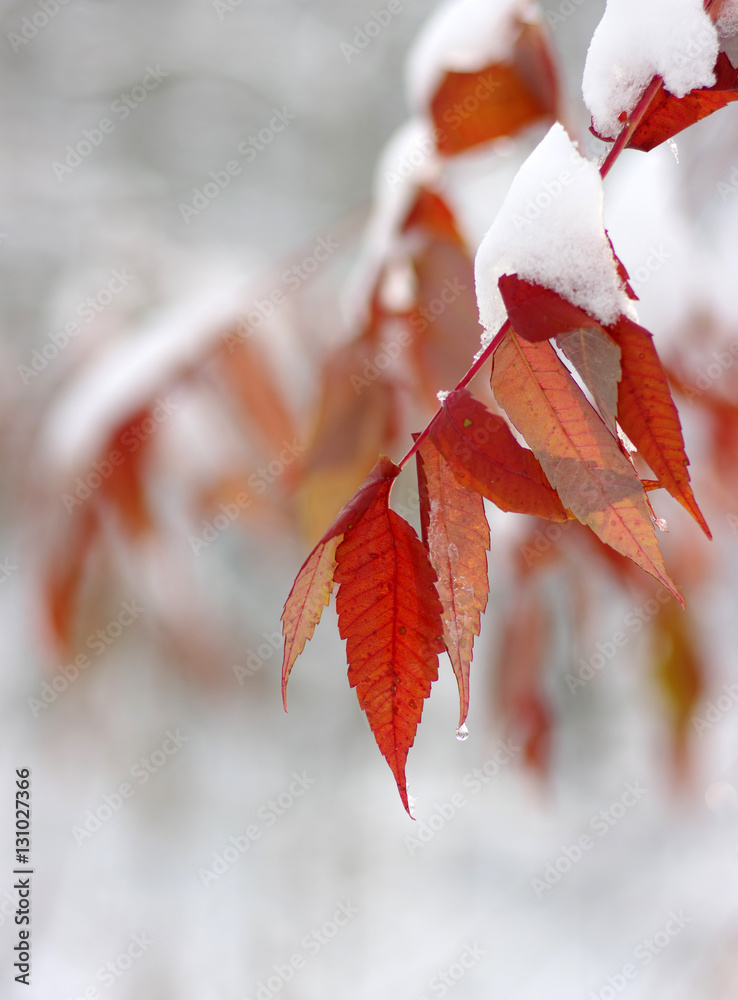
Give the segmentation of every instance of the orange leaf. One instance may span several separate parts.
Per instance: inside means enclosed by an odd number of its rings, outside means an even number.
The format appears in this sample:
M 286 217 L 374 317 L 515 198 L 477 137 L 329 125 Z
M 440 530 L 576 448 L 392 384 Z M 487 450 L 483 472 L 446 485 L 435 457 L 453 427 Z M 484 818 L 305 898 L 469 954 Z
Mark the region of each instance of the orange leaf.
M 416 198 L 402 225 L 402 231 L 406 232 L 413 229 L 419 229 L 426 235 L 452 242 L 463 248 L 465 244 L 458 230 L 454 214 L 444 199 L 439 194 L 424 187 L 420 187 Z
M 696 122 L 738 99 L 738 68 L 733 67 L 725 52 L 719 52 L 714 70 L 717 81 L 711 87 L 692 90 L 680 99 L 665 90 L 662 80 L 640 123 L 625 147 L 647 152 Z
M 535 455 L 517 443 L 503 418 L 490 412 L 464 388 L 449 393 L 431 427 L 429 437 L 451 468 L 455 477 L 461 485 L 486 497 L 503 510 L 531 514 L 550 520 L 565 521 L 568 516 L 555 492 L 548 482 Z
M 650 332 L 623 317 L 607 330 L 621 348 L 622 377 L 618 394 L 618 419 L 625 433 L 640 452 L 658 478 L 660 483 L 695 519 L 709 538 L 711 534 L 692 492 L 679 416 L 672 398 L 666 375 L 661 365 Z
M 480 616 L 487 604 L 489 585 L 486 553 L 490 544 L 490 536 L 482 496 L 460 485 L 450 468 L 432 442 L 427 439 L 416 455 L 417 460 L 421 523 L 424 542 L 429 551 L 432 566 L 438 577 L 437 589 L 443 609 L 442 615 L 445 643 L 457 681 L 460 699 L 459 727 L 466 721 L 469 705 L 469 672 L 472 659 L 474 638 L 480 631 Z
M 383 481 L 366 512 L 352 528 L 348 528 L 336 552 L 335 580 L 339 585 L 336 602 L 340 635 L 347 640 L 348 676 L 378 744 L 393 773 L 406 811 L 410 812 L 406 788 L 405 765 L 432 681 L 438 677 L 438 653 L 443 651 L 441 607 L 434 585 L 436 579 L 425 549 L 411 526 L 387 506 L 391 481 Z
M 311 552 L 301 567 L 285 604 L 282 618 L 285 641 L 282 672 L 282 687 L 283 703 L 286 711 L 286 687 L 294 663 L 313 633 L 330 598 L 336 561 L 335 557 L 336 549 L 345 532 L 356 525 L 381 490 L 388 487 L 400 470 L 387 458 L 381 457 L 372 471 L 354 496 L 341 510 L 332 524 Z
M 531 344 L 510 331 L 495 353 L 492 385 L 496 396 L 514 424 L 531 446 L 552 486 L 556 489 L 563 504 L 583 523 L 587 525 L 605 542 L 649 572 L 683 603 L 681 597 L 666 572 L 655 537 L 646 496 L 633 467 L 548 343 Z
M 536 121 L 553 121 L 557 117 L 558 91 L 556 72 L 545 35 L 540 25 L 519 21 L 520 31 L 509 62 L 493 63 L 475 72 L 447 72 L 431 103 L 431 113 L 434 124 L 440 133 L 437 142 L 439 153 L 451 156 L 482 143 L 505 136 L 511 136 Z

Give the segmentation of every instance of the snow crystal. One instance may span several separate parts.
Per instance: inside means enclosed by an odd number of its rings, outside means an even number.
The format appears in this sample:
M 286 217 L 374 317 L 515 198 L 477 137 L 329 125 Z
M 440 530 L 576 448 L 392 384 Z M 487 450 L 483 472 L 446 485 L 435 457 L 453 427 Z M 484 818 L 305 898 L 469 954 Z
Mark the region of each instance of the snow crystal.
M 592 115 L 594 127 L 604 137 L 614 138 L 623 126 L 618 118 L 621 112 L 630 113 L 653 76 L 661 76 L 668 91 L 679 98 L 696 87 L 709 86 L 715 82 L 713 69 L 718 53 L 718 32 L 703 8 L 702 0 L 608 0 L 605 13 L 592 38 L 583 75 L 583 97 Z
M 509 62 L 513 46 L 519 32 L 519 21 L 537 23 L 540 19 L 538 8 L 528 0 L 451 0 L 441 6 L 426 23 L 409 54 L 407 61 L 407 90 L 409 105 L 420 114 L 426 111 L 444 76 L 448 71 L 475 72 L 494 62 Z
M 450 391 L 439 391 L 437 394 L 437 398 L 439 402 L 443 404 L 450 394 Z
M 520 277 L 552 289 L 605 324 L 614 322 L 622 312 L 635 319 L 635 314 L 617 273 L 617 266 L 603 227 L 602 210 L 602 183 L 596 166 L 579 154 L 560 124 L 555 124 L 519 170 L 497 217 L 481 244 L 475 262 L 476 289 L 481 323 L 485 328 L 482 344 L 488 344 L 507 317 L 497 283 L 500 275 L 517 273 Z

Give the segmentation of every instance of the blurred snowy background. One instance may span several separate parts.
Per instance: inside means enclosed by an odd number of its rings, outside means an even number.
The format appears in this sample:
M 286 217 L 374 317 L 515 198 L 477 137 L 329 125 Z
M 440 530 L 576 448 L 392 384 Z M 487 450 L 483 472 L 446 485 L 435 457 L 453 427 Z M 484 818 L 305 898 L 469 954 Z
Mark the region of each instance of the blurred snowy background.
M 291 411 L 266 428 L 267 448 L 294 424 L 299 449 L 308 437 L 298 417 L 316 397 L 316 360 L 347 335 L 336 301 L 358 250 L 382 147 L 408 116 L 402 62 L 434 0 L 404 0 L 384 30 L 351 59 L 342 50 L 379 4 L 297 0 L 24 1 L 3 3 L 2 116 L 3 126 L 0 446 L 3 460 L 0 609 L 3 645 L 0 794 L 0 997 L 176 1000 L 453 997 L 516 1000 L 738 998 L 738 734 L 735 697 L 693 744 L 692 776 L 674 786 L 663 711 L 647 669 L 648 645 L 634 629 L 625 647 L 573 695 L 565 675 L 613 637 L 638 602 L 580 576 L 602 613 L 583 650 L 572 647 L 564 616 L 547 655 L 546 688 L 556 720 L 549 781 L 543 784 L 524 767 L 495 715 L 492 644 L 505 623 L 509 561 L 492 542 L 490 606 L 474 660 L 468 740 L 456 741 L 456 686 L 445 658 L 408 764 L 417 822 L 409 821 L 347 680 L 332 606 L 294 671 L 286 715 L 279 695 L 279 615 L 306 546 L 265 500 L 257 520 L 230 525 L 195 547 L 218 508 L 184 509 L 212 486 L 218 502 L 233 504 L 221 471 L 244 456 L 236 418 L 219 410 L 219 380 L 188 382 L 210 340 L 325 243 L 339 245 L 329 261 L 259 332 Z M 679 138 L 679 165 L 668 148 L 624 156 L 607 183 L 606 222 L 642 300 L 639 314 L 661 348 L 706 314 L 685 374 L 692 377 L 737 338 L 738 195 L 720 196 L 738 162 L 738 116 L 730 107 Z M 131 483 L 130 546 L 106 523 L 94 525 L 110 542 L 104 554 L 79 554 L 89 523 L 71 543 L 82 567 L 98 560 L 72 635 L 64 596 L 76 583 L 59 545 L 85 498 L 71 488 L 126 417 L 128 433 L 161 450 L 149 487 L 161 532 L 150 538 Z M 674 578 L 708 576 L 692 608 L 708 673 L 703 705 L 736 680 L 736 504 L 700 491 L 701 425 L 685 423 L 698 495 L 727 559 L 720 573 L 707 574 L 706 542 Z M 33 803 L 32 987 L 14 984 L 12 797 L 15 768 L 31 767 Z M 604 3 L 546 3 L 579 138 L 594 152 L 579 89 L 586 48 Z M 465 193 L 457 206 L 468 233 L 481 238 L 529 145 L 491 164 L 483 150 L 456 165 Z M 562 598 L 561 576 L 543 580 L 553 606 Z M 107 562 L 115 561 L 114 587 L 97 592 Z M 671 532 L 693 530 L 671 503 Z

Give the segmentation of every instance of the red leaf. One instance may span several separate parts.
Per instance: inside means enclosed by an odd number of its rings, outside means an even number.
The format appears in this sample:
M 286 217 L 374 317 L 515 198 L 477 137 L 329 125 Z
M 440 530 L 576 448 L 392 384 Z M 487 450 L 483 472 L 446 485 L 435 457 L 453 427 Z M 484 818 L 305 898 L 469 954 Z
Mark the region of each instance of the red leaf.
M 548 520 L 565 521 L 568 516 L 557 495 L 548 482 L 535 456 L 516 441 L 503 418 L 490 412 L 465 389 L 452 391 L 446 398 L 441 410 L 431 427 L 429 438 L 450 466 L 459 484 L 486 497 L 503 510 L 536 515 Z
M 254 340 L 240 333 L 235 347 L 229 341 L 236 338 L 236 332 L 226 337 L 225 344 L 217 355 L 220 377 L 252 428 L 261 436 L 268 454 L 278 453 L 285 445 L 295 441 L 298 435 L 295 422 L 269 364 L 263 348 Z M 288 479 L 293 480 L 296 476 L 298 464 L 286 469 Z
M 513 332 L 506 335 L 495 354 L 492 384 L 496 396 L 513 423 L 531 446 L 551 484 L 555 487 L 563 504 L 583 523 L 587 525 L 605 542 L 649 572 L 683 603 L 681 597 L 666 572 L 655 537 L 645 493 L 632 465 L 622 453 L 616 440 L 596 413 L 548 343 L 531 344 Z
M 600 324 L 583 310 L 573 305 L 553 291 L 543 286 L 519 278 L 517 274 L 503 275 L 499 278 L 498 285 L 509 318 L 517 334 L 530 342 L 539 342 L 574 330 L 592 328 L 601 329 Z
M 377 454 L 388 450 L 397 431 L 397 391 L 394 383 L 382 375 L 377 378 L 373 364 L 382 348 L 370 339 L 373 334 L 371 328 L 367 335 L 340 348 L 325 364 L 320 388 L 315 425 L 303 463 L 304 474 L 298 497 L 299 511 L 304 534 L 311 544 L 321 537 L 330 523 L 330 513 L 348 496 L 358 489 L 375 463 Z
M 348 676 L 378 744 L 393 773 L 406 811 L 410 812 L 406 788 L 405 765 L 432 681 L 438 677 L 438 653 L 443 651 L 441 605 L 434 587 L 435 577 L 425 549 L 412 528 L 388 506 L 390 480 L 383 481 L 366 511 L 355 526 L 348 528 L 336 554 L 335 580 L 339 585 L 336 602 L 340 635 L 347 640 Z
M 415 309 L 408 322 L 412 338 L 410 349 L 419 384 L 432 410 L 437 408 L 437 393 L 440 388 L 458 383 L 466 372 L 470 358 L 479 347 L 479 315 L 474 289 L 473 263 L 464 249 L 446 240 L 432 240 L 412 254 L 416 281 Z
M 738 68 L 733 67 L 725 52 L 719 52 L 714 70 L 717 80 L 711 87 L 692 90 L 680 99 L 667 92 L 661 80 L 658 88 L 638 126 L 627 143 L 626 148 L 649 151 L 693 124 L 738 99 Z
M 537 588 L 532 586 L 528 577 L 516 582 L 498 655 L 496 685 L 499 708 L 511 740 L 521 740 L 524 762 L 543 778 L 549 771 L 553 717 L 545 689 L 543 674 L 546 653 L 551 641 L 550 623 Z
M 642 455 L 658 478 L 660 483 L 695 519 L 709 538 L 711 534 L 692 492 L 679 416 L 672 398 L 668 382 L 649 332 L 622 316 L 608 331 L 620 346 L 622 374 L 618 395 L 618 420 L 626 434 Z
M 427 439 L 416 455 L 417 460 L 422 532 L 424 542 L 429 551 L 432 565 L 438 577 L 437 589 L 443 609 L 444 640 L 458 684 L 460 700 L 459 727 L 466 721 L 469 705 L 469 672 L 473 654 L 474 637 L 480 633 L 480 616 L 487 604 L 489 585 L 486 553 L 490 544 L 490 536 L 482 496 L 460 485 L 450 468 L 432 442 Z
M 106 498 L 116 509 L 124 526 L 132 536 L 142 535 L 154 526 L 146 495 L 145 482 L 146 461 L 151 450 L 152 438 L 144 431 L 145 421 L 156 422 L 150 408 L 144 407 L 132 415 L 113 432 L 101 454 L 101 458 L 116 453 L 125 456 L 123 461 L 112 465 L 111 474 L 101 483 L 100 496 Z
M 60 544 L 59 551 L 53 553 L 47 572 L 44 590 L 46 617 L 52 639 L 63 655 L 70 655 L 75 649 L 75 627 L 80 595 L 88 572 L 93 549 L 99 540 L 100 526 L 97 509 L 89 502 L 73 512 L 68 531 L 59 532 Z
M 387 488 L 400 471 L 387 457 L 381 457 L 372 471 L 354 496 L 341 510 L 332 524 L 304 562 L 297 576 L 284 607 L 282 618 L 285 641 L 282 672 L 282 687 L 283 703 L 286 711 L 286 687 L 294 663 L 311 637 L 321 617 L 323 608 L 327 605 L 333 585 L 336 564 L 335 553 L 344 533 L 356 525 L 382 489 Z

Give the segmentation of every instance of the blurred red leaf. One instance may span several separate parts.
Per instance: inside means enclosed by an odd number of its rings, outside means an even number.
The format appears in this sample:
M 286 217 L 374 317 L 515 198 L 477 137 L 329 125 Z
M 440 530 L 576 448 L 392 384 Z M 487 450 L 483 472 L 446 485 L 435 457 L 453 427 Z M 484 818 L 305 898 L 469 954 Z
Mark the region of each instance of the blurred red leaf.
M 402 229 L 405 232 L 417 228 L 427 235 L 452 242 L 464 248 L 464 242 L 458 230 L 453 212 L 443 198 L 437 193 L 421 187 L 413 204 L 405 219 Z
M 499 651 L 496 690 L 500 713 L 507 731 L 515 741 L 521 740 L 524 762 L 544 778 L 547 773 L 550 757 L 552 718 L 549 703 L 544 691 L 542 675 L 545 653 L 549 640 L 549 622 L 538 591 L 525 577 L 517 580 L 510 607 L 515 611 L 507 617 Z
M 265 356 L 264 350 L 251 338 L 242 335 L 236 340 L 235 336 L 225 338 L 225 343 L 218 353 L 219 377 L 249 423 L 249 428 L 255 430 L 270 457 L 298 437 L 296 424 Z M 295 464 L 284 471 L 288 480 L 294 480 L 299 466 Z
M 324 368 L 317 413 L 303 465 L 304 474 L 299 493 L 299 511 L 304 534 L 310 543 L 322 535 L 330 522 L 330 513 L 337 508 L 344 498 L 357 490 L 375 463 L 377 454 L 389 448 L 397 435 L 397 388 L 377 368 L 374 361 L 386 351 L 372 339 L 361 338 L 341 348 L 329 359 Z
M 70 654 L 74 649 L 75 627 L 79 596 L 83 585 L 91 553 L 99 534 L 99 523 L 96 509 L 91 504 L 83 504 L 81 509 L 73 511 L 69 530 L 61 535 L 61 546 L 52 555 L 46 575 L 44 592 L 47 620 L 52 639 L 63 654 Z
M 416 284 L 415 308 L 409 318 L 409 328 L 412 337 L 411 354 L 420 384 L 429 407 L 436 409 L 438 391 L 446 386 L 454 385 L 465 375 L 469 360 L 478 348 L 480 329 L 474 287 L 473 263 L 463 248 L 447 240 L 438 240 L 429 242 L 413 256 Z

